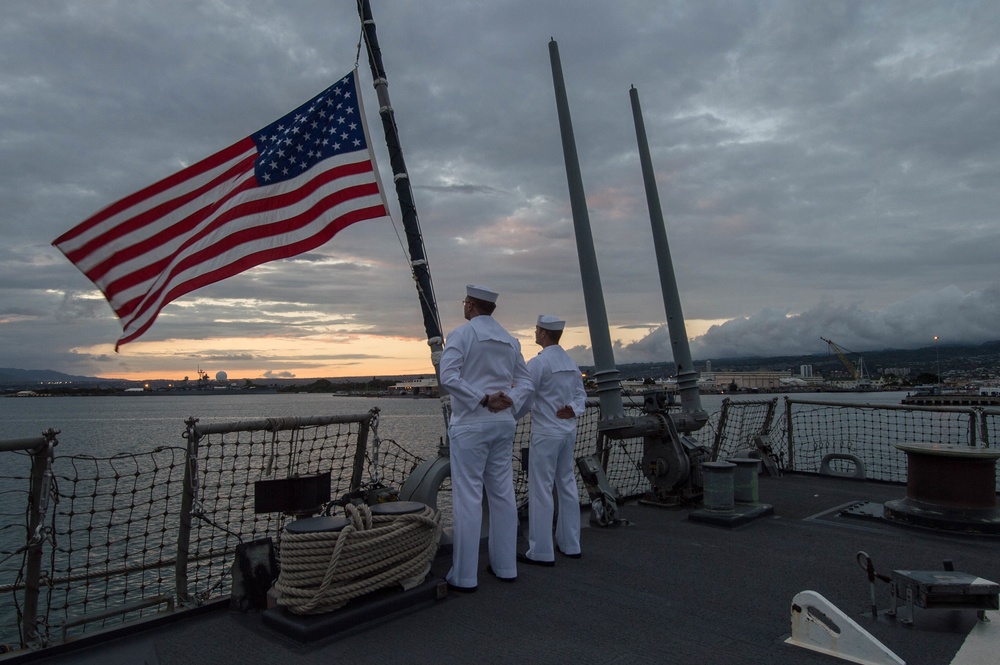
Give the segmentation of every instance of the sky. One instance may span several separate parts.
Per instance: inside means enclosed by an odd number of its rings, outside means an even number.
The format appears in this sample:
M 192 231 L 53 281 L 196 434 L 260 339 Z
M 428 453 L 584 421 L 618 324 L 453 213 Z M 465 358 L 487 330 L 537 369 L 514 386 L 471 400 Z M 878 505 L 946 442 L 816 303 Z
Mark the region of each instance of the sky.
M 548 312 L 568 321 L 562 344 L 582 366 L 593 362 L 549 58 L 549 40 L 558 42 L 616 364 L 672 359 L 628 90 L 637 88 L 693 359 L 831 353 L 822 336 L 853 352 L 1000 340 L 1000 2 L 953 2 L 530 0 L 372 1 L 372 9 L 444 331 L 460 326 L 466 283 L 483 284 L 501 293 L 495 317 L 520 339 L 526 359 L 537 353 L 532 334 L 537 315 Z M 198 369 L 240 378 L 320 378 L 424 374 L 434 372 L 410 269 L 370 72 L 363 51 L 359 71 L 369 129 L 393 218 L 354 224 L 314 251 L 251 270 L 173 301 L 143 337 L 114 351 L 121 326 L 101 294 L 50 242 L 98 210 L 255 132 L 324 89 L 356 66 L 360 26 L 353 0 L 86 0 L 5 0 L 0 43 L 0 367 L 55 370 L 76 375 L 142 379 L 195 377 Z

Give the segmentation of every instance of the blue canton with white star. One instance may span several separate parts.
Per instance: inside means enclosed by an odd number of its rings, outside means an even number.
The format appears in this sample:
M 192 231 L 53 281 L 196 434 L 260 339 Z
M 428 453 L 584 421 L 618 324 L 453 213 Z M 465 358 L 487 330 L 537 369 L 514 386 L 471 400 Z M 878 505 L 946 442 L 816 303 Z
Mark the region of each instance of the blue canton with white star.
M 254 163 L 254 171 L 259 186 L 273 184 L 298 176 L 320 161 L 339 154 L 367 149 L 359 107 L 354 71 L 305 104 L 255 133 L 252 138 L 257 147 L 258 155 Z

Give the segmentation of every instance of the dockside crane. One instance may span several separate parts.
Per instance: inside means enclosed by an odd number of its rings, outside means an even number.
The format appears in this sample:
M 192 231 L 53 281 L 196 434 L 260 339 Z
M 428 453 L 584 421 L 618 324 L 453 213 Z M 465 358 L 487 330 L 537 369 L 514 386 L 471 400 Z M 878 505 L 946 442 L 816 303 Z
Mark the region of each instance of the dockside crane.
M 865 370 L 863 358 L 859 356 L 857 365 L 853 364 L 848 358 L 846 353 L 854 353 L 854 352 L 843 349 L 832 341 L 821 336 L 820 339 L 828 344 L 830 348 L 835 354 L 848 371 L 852 379 L 860 384 L 867 382 L 868 378 Z

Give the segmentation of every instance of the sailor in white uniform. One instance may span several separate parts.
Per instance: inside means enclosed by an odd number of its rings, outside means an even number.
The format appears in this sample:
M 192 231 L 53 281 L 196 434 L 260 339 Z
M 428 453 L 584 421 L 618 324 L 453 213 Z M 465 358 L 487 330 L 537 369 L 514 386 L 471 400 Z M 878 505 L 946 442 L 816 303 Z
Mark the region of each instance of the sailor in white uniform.
M 476 589 L 484 491 L 488 500 L 489 514 L 489 572 L 501 580 L 512 581 L 516 578 L 516 549 L 518 522 L 512 471 L 512 453 L 515 425 L 514 413 L 531 397 L 533 386 L 521 353 L 520 343 L 492 318 L 498 294 L 484 286 L 468 285 L 463 306 L 467 322 L 448 335 L 440 361 L 440 381 L 451 397 L 451 414 L 448 428 L 454 512 L 452 567 L 445 578 L 452 589 L 472 592 Z
M 552 315 L 540 315 L 537 321 L 535 337 L 542 350 L 527 363 L 535 390 L 530 407 L 531 417 L 531 435 L 528 459 L 529 511 L 528 551 L 517 559 L 525 563 L 554 566 L 553 535 L 552 529 L 554 512 L 553 487 L 558 498 L 558 517 L 555 530 L 555 544 L 561 553 L 572 558 L 581 557 L 579 495 L 574 471 L 575 467 L 574 456 L 577 424 L 575 419 L 585 411 L 586 395 L 579 368 L 558 343 L 566 322 Z

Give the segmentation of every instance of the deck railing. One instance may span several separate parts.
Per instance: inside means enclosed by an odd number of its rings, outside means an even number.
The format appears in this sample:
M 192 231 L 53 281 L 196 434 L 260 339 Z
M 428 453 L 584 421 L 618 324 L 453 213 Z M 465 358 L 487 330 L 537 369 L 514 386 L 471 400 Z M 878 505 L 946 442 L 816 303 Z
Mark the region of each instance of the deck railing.
M 394 442 L 378 438 L 378 408 L 365 413 L 345 416 L 273 419 L 202 425 L 195 419 L 186 421 L 185 442 L 107 458 L 57 455 L 58 431 L 50 430 L 39 438 L 0 442 L 0 592 L 13 598 L 0 613 L 0 643 L 15 649 L 43 647 L 102 627 L 135 619 L 174 605 L 188 606 L 226 597 L 231 589 L 230 567 L 237 544 L 269 536 L 278 546 L 286 517 L 279 513 L 255 513 L 254 482 L 330 471 L 334 499 L 378 480 L 396 489 L 421 460 Z M 714 460 L 732 458 L 766 441 L 782 469 L 818 474 L 826 455 L 854 455 L 863 461 L 868 479 L 905 482 L 905 457 L 892 444 L 921 441 L 988 447 L 999 424 L 1000 410 L 977 407 L 934 407 L 852 404 L 786 398 L 778 415 L 777 398 L 726 401 L 692 437 Z M 641 468 L 643 439 L 607 440 L 599 434 L 600 408 L 593 400 L 579 421 L 576 456 L 599 455 L 611 483 L 625 496 L 639 496 L 650 488 Z M 519 506 L 527 500 L 527 477 L 519 452 L 530 440 L 530 418 L 519 422 L 514 447 L 514 480 Z M 629 403 L 626 414 L 638 414 L 642 405 Z M 588 496 L 578 478 L 583 503 Z
M 826 456 L 851 456 L 861 461 L 867 478 L 893 482 L 906 482 L 906 455 L 895 444 L 920 442 L 981 447 L 990 447 L 990 432 L 996 428 L 1000 410 L 983 407 L 937 407 L 902 405 L 847 404 L 838 402 L 785 398 L 782 427 L 772 439 L 785 468 L 799 472 L 818 473 Z M 841 460 L 832 462 L 831 467 L 836 471 Z M 1000 477 L 996 489 L 1000 493 Z
M 128 621 L 156 611 L 164 604 L 196 605 L 229 593 L 229 571 L 236 545 L 265 536 L 279 538 L 286 517 L 279 513 L 255 514 L 253 489 L 255 481 L 330 471 L 333 497 L 360 488 L 367 478 L 379 474 L 389 482 L 399 481 L 420 460 L 388 443 L 379 450 L 385 468 L 374 474 L 369 432 L 377 430 L 377 408 L 362 415 L 277 419 L 202 425 L 194 418 L 186 422 L 186 446 L 162 446 L 150 451 L 105 457 L 55 455 L 58 431 L 39 439 L 0 443 L 0 451 L 21 452 L 0 474 L 0 489 L 7 520 L 0 546 L 0 593 L 11 593 L 14 600 L 0 617 L 0 642 L 16 647 L 43 647 L 107 625 Z M 18 529 L 13 519 L 24 514 L 24 526 Z

